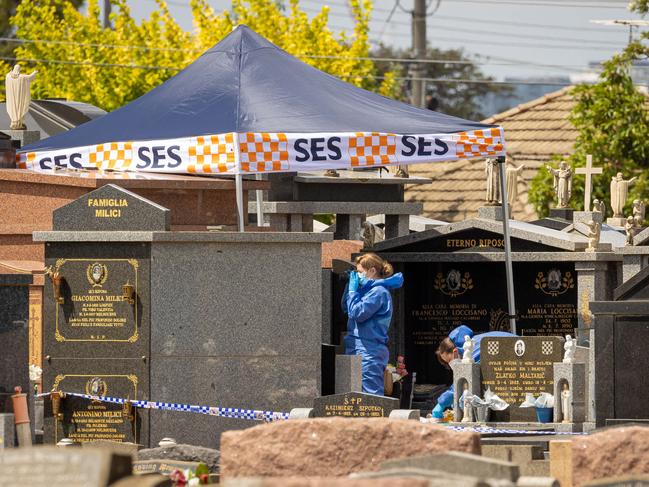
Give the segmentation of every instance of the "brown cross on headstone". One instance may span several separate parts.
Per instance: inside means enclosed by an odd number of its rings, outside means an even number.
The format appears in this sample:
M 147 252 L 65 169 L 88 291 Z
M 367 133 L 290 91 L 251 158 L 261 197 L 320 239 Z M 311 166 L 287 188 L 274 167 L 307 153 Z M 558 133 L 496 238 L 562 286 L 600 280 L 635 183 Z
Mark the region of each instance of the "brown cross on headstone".
M 578 174 L 585 174 L 586 178 L 585 182 L 584 201 L 584 211 L 591 211 L 590 205 L 591 201 L 592 181 L 592 176 L 596 174 L 602 174 L 604 168 L 600 167 L 592 167 L 592 155 L 588 154 L 586 160 L 586 166 L 584 167 L 576 168 L 575 173 Z

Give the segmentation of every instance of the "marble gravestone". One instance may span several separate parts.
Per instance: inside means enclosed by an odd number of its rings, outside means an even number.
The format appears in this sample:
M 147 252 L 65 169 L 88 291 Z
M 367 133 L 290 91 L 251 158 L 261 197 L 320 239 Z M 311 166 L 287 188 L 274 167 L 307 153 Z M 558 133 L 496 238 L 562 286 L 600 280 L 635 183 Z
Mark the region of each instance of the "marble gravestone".
M 519 408 L 526 394 L 531 393 L 537 396 L 543 391 L 553 395 L 553 364 L 561 361 L 563 356 L 563 339 L 559 337 L 538 337 L 488 337 L 483 339 L 480 344 L 482 384 L 482 394 L 488 388 L 511 406 L 504 411 L 494 412 L 492 419 L 496 421 L 509 421 L 532 422 L 536 421 L 535 408 Z
M 358 392 L 349 392 L 347 393 L 330 395 L 317 398 L 314 400 L 313 417 L 326 417 L 337 416 L 354 418 L 363 417 L 388 417 L 393 410 L 399 408 L 399 399 Z
M 147 360 L 150 348 L 150 293 L 149 286 L 150 250 L 138 242 L 113 242 L 105 235 L 94 242 L 54 241 L 46 243 L 46 262 L 51 275 L 59 275 L 60 283 L 57 287 L 52 277 L 45 287 L 43 332 L 44 356 L 44 389 L 134 399 L 148 399 L 149 385 L 149 369 Z M 53 221 L 55 231 L 66 232 L 108 230 L 131 234 L 142 229 L 166 231 L 169 227 L 169 210 L 116 186 L 106 185 L 55 211 Z M 127 411 L 120 405 L 68 396 L 62 400 L 61 409 L 56 415 L 46 412 L 45 443 L 57 443 L 63 436 L 80 443 L 101 440 L 125 441 L 137 443 L 148 436 L 148 413 L 139 410 Z M 130 286 L 129 296 L 125 296 L 124 286 Z

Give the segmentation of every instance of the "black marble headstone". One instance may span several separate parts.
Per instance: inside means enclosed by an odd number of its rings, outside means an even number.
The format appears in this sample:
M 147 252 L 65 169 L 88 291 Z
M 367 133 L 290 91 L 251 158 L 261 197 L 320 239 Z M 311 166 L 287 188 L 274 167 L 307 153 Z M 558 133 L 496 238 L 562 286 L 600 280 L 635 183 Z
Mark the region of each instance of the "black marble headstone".
M 506 288 L 505 267 L 499 262 L 446 262 L 442 263 L 408 263 L 404 265 L 404 334 L 405 356 L 410 369 L 417 372 L 417 381 L 421 384 L 451 384 L 451 373 L 439 364 L 435 357 L 435 350 L 452 329 L 462 324 L 468 325 L 476 334 L 492 331 L 509 331 L 508 307 Z M 574 262 L 516 262 L 513 266 L 514 271 L 517 313 L 517 334 L 527 336 L 545 335 L 558 336 L 573 334 L 577 324 L 577 282 Z
M 44 288 L 43 354 L 51 358 L 44 363 L 44 388 L 77 393 L 134 399 L 148 398 L 149 382 L 150 328 L 150 286 L 149 282 L 150 252 L 148 247 L 135 243 L 121 243 L 51 242 L 46 247 L 46 265 L 50 266 L 62 276 L 61 302 L 57 302 L 51 284 Z M 148 413 L 137 409 L 132 419 L 123 414 L 121 406 L 67 396 L 62 403 L 63 418 L 47 417 L 45 424 L 45 442 L 56 442 L 65 436 L 78 442 L 106 440 L 148 443 Z M 125 300 L 122 287 L 128 283 L 133 287 L 132 301 Z
M 43 355 L 49 358 L 44 363 L 43 381 L 45 390 L 54 389 L 65 392 L 141 400 L 149 398 L 150 360 L 150 243 L 124 240 L 115 242 L 99 237 L 96 242 L 75 241 L 76 231 L 111 231 L 123 233 L 146 231 L 164 231 L 169 229 L 169 210 L 117 186 L 106 185 L 54 211 L 54 229 L 61 235 L 45 245 L 45 263 L 61 282 L 58 286 L 48 282 L 44 289 Z M 56 442 L 65 437 L 80 443 L 102 440 L 123 441 L 148 445 L 148 411 L 140 409 L 129 411 L 120 405 L 67 395 L 61 402 L 60 418 L 53 415 L 50 402 L 46 402 L 45 442 Z
M 317 398 L 314 399 L 314 417 L 321 417 L 340 416 L 345 417 L 388 417 L 391 411 L 399 408 L 399 399 L 381 396 L 357 392 L 349 392 L 347 393 L 330 395 Z
M 511 406 L 504 411 L 495 413 L 493 419 L 501 421 L 536 421 L 536 413 L 534 408 L 519 408 L 520 404 L 524 401 L 527 393 L 531 393 L 537 396 L 542 392 L 553 393 L 554 376 L 553 364 L 562 360 L 564 338 L 547 336 L 545 337 L 488 337 L 481 340 L 480 346 L 482 385 L 482 392 L 488 388 Z
M 115 185 L 110 184 L 101 187 L 62 207 L 57 209 L 53 213 L 53 230 L 100 231 L 164 231 L 170 229 L 170 210 L 140 196 Z
M 24 392 L 29 392 L 29 290 L 28 285 L 32 283 L 32 276 L 21 274 L 6 274 L 0 276 L 0 412 L 8 412 L 12 411 L 10 396 L 14 393 L 14 386 L 20 386 Z

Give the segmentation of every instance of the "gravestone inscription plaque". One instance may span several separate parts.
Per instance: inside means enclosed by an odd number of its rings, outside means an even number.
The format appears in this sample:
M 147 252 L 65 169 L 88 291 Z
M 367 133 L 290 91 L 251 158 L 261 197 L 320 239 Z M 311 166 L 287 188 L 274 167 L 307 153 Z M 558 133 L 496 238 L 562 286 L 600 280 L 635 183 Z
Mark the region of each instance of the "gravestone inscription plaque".
M 340 416 L 345 417 L 388 417 L 391 411 L 399 408 L 399 399 L 357 392 L 348 392 L 350 393 L 337 394 L 319 397 L 314 400 L 314 417 L 321 417 Z
M 451 374 L 435 360 L 435 351 L 441 340 L 448 336 L 450 331 L 461 324 L 466 324 L 477 334 L 489 331 L 509 331 L 508 309 L 504 266 L 497 262 L 433 262 L 429 263 L 408 263 L 404 265 L 404 273 L 407 277 L 404 286 L 404 335 L 405 355 L 420 384 L 450 384 Z M 518 334 L 528 336 L 573 334 L 577 324 L 577 286 L 574 262 L 517 262 L 512 265 L 516 281 L 517 328 Z
M 537 396 L 542 392 L 553 393 L 553 363 L 562 361 L 564 340 L 560 337 L 540 336 L 538 337 L 489 337 L 482 339 L 480 346 L 481 361 L 480 366 L 482 377 L 482 394 L 488 388 L 511 406 L 504 411 L 494 413 L 492 419 L 499 421 L 519 421 L 532 422 L 537 420 L 534 408 L 519 408 L 526 394 L 531 393 Z

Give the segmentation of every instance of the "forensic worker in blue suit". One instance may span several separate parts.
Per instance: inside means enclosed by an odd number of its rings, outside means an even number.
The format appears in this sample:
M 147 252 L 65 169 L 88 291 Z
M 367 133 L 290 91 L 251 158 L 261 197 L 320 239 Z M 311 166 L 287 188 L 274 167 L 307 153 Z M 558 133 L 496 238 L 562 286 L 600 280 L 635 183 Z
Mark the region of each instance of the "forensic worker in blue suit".
M 362 359 L 362 390 L 366 393 L 384 395 L 384 372 L 389 359 L 388 342 L 388 331 L 393 313 L 392 299 L 389 290 L 401 288 L 404 279 L 401 273 L 393 274 L 393 266 L 372 252 L 358 257 L 356 261 L 356 271 L 352 271 L 342 299 L 343 311 L 348 315 L 347 334 L 345 338 L 345 353 L 349 355 L 360 355 Z
M 517 335 L 506 332 L 498 332 L 498 331 L 482 333 L 474 336 L 474 332 L 467 325 L 460 325 L 451 331 L 448 337 L 441 341 L 436 352 L 437 360 L 448 369 L 451 361 L 457 359 L 461 359 L 464 352 L 463 347 L 465 340 L 465 336 L 473 337 L 474 347 L 472 355 L 476 363 L 480 363 L 480 343 L 483 338 L 488 337 L 512 337 Z M 454 389 L 452 384 L 449 389 L 440 395 L 432 414 L 433 418 L 442 419 L 444 410 L 452 406 Z

